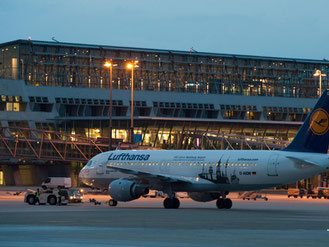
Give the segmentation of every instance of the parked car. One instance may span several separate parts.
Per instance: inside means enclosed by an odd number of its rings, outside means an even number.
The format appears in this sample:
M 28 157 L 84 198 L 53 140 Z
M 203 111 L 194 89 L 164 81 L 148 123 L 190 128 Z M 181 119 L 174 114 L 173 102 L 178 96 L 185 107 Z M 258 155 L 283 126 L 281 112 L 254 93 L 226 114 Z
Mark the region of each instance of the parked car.
M 81 190 L 77 188 L 73 188 L 69 190 L 68 193 L 69 202 L 72 203 L 81 203 L 83 199 L 83 194 L 82 190 Z

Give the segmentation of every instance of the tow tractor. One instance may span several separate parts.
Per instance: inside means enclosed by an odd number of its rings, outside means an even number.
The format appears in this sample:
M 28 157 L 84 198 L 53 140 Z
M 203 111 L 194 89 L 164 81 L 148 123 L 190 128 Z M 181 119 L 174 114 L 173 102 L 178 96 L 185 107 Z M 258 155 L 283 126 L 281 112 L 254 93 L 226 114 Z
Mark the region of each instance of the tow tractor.
M 58 195 L 58 189 L 53 189 L 47 188 L 49 189 L 43 189 L 39 188 L 40 195 L 39 202 L 40 200 L 40 205 L 46 205 L 47 203 L 51 205 L 56 205 L 58 202 L 57 193 Z M 30 189 L 29 188 L 25 194 L 24 201 L 25 202 L 31 205 L 34 205 L 36 201 L 35 194 L 36 191 Z M 66 189 L 62 189 L 61 192 L 61 205 L 67 205 L 68 201 L 68 192 Z

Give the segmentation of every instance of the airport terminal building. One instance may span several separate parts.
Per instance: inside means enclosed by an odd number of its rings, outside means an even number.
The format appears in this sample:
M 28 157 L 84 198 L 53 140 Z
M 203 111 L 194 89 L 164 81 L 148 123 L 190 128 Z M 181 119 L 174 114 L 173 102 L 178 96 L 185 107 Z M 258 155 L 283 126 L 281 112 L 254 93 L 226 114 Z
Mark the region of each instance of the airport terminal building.
M 114 147 L 120 142 L 128 142 L 130 137 L 132 72 L 125 67 L 128 61 L 139 60 L 138 67 L 134 69 L 133 80 L 134 98 L 133 102 L 135 140 L 141 145 L 169 149 L 212 148 L 267 148 L 260 141 L 245 143 L 245 139 L 256 138 L 275 139 L 284 142 L 290 142 L 319 97 L 319 78 L 313 75 L 316 69 L 328 75 L 329 61 L 319 60 L 253 56 L 168 50 L 121 47 L 24 40 L 17 40 L 0 44 L 0 139 L 0 184 L 13 185 L 28 185 L 35 184 L 46 175 L 57 175 L 76 176 L 85 162 L 78 159 L 65 159 L 66 155 L 60 155 L 63 159 L 55 162 L 50 159 L 44 159 L 36 152 L 44 148 L 39 141 L 31 142 L 25 133 L 35 129 L 60 133 L 70 137 L 79 136 L 89 138 L 92 143 L 103 145 L 108 144 L 110 104 L 109 96 L 110 76 L 112 80 L 113 92 L 112 112 Z M 32 149 L 35 157 L 15 155 L 25 149 Z M 59 152 L 57 144 L 51 142 L 52 134 L 44 132 L 51 143 L 48 145 Z M 112 61 L 113 67 L 112 75 L 104 65 L 105 61 Z M 320 182 L 314 178 L 303 182 L 305 187 Z M 322 89 L 328 88 L 328 78 L 322 77 Z M 323 178 L 325 186 L 329 180 L 324 174 Z M 211 139 L 207 134 L 212 133 Z

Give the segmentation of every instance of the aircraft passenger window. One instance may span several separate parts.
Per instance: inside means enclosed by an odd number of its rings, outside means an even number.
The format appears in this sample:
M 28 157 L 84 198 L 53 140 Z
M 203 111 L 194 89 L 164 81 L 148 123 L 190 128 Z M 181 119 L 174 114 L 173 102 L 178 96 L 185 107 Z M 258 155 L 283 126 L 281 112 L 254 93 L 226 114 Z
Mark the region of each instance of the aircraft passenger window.
M 245 166 L 245 163 L 243 163 L 243 166 Z
M 199 162 L 197 162 L 197 166 L 199 166 Z
M 156 166 L 160 165 L 158 164 L 160 163 L 156 162 Z
M 109 163 L 110 166 L 112 166 L 112 163 Z
M 239 166 L 241 166 L 241 163 L 239 163 Z
M 122 166 L 123 163 L 121 161 L 120 165 Z
M 153 164 L 150 162 L 149 165 L 150 166 Z
M 236 166 L 239 164 L 235 163 L 235 167 Z
M 181 166 L 181 162 L 179 162 L 178 165 Z
M 174 165 L 177 166 L 177 162 L 175 162 Z
M 204 166 L 207 166 L 207 163 L 204 163 Z
M 168 162 L 167 165 L 168 166 L 171 164 Z
M 141 166 L 145 165 L 144 164 L 144 162 L 141 162 Z
M 255 163 L 255 166 L 257 166 L 257 163 Z
M 216 162 L 216 168 L 218 166 L 218 162 Z
M 202 163 L 199 165 L 203 166 L 203 163 Z
M 164 166 L 164 162 L 162 162 L 161 165 Z
M 253 166 L 253 163 L 250 163 L 250 166 Z
M 249 166 L 249 163 L 247 163 L 246 166 Z

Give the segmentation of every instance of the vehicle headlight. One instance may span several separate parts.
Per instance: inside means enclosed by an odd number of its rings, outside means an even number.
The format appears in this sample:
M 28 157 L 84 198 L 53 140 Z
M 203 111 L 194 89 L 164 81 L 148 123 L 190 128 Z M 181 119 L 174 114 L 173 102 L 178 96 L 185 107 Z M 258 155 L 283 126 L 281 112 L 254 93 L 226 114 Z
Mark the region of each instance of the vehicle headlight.
M 70 199 L 73 199 L 73 196 L 70 196 Z

